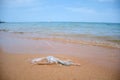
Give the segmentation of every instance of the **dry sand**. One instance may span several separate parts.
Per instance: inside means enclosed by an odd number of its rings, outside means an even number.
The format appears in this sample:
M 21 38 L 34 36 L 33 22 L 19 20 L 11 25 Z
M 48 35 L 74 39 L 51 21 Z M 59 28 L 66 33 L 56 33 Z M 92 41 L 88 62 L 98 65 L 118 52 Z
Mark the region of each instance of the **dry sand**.
M 120 62 L 119 60 L 120 56 L 120 50 L 118 49 L 113 48 L 101 47 L 89 45 L 85 45 L 70 43 L 60 42 L 49 40 L 37 40 L 23 39 L 16 37 L 9 36 L 11 37 L 0 35 L 1 40 L 0 41 L 0 80 L 119 80 L 120 78 L 119 73 L 120 75 L 120 70 L 119 66 Z M 61 59 L 69 59 L 73 61 L 74 62 L 79 63 L 82 65 L 80 66 L 69 66 L 51 65 L 34 65 L 29 62 L 34 58 L 38 57 L 49 56 L 47 55 L 51 55 L 57 57 L 58 57 Z

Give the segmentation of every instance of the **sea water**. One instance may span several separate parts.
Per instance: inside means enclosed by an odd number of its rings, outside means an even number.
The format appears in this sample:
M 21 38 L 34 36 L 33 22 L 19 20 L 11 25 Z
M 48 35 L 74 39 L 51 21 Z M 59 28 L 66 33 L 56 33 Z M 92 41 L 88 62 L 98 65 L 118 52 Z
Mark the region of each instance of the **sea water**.
M 114 47 L 120 48 L 120 23 L 98 23 L 82 22 L 13 22 L 15 23 L 11 22 L 12 23 L 8 22 L 9 23 L 1 23 L 0 26 L 0 31 L 8 32 L 13 33 L 17 33 L 22 34 L 20 33 L 29 34 L 27 33 L 31 34 L 25 37 L 40 38 L 56 38 L 68 40 L 75 41 L 73 42 L 78 41 L 76 42 L 82 41 L 87 43 L 87 42 L 91 43 L 90 42 L 97 44 L 108 45 Z

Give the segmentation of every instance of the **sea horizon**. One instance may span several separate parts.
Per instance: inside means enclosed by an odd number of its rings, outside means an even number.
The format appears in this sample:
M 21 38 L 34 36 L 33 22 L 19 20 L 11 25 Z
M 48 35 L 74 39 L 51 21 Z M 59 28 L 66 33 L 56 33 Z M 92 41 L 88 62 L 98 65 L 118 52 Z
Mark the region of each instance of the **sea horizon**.
M 59 24 L 60 22 L 67 23 L 69 22 L 74 23 L 109 23 L 116 24 L 120 24 L 120 22 L 101 22 L 89 21 L 82 21 L 84 22 L 80 21 L 11 21 L 13 22 L 9 21 L 2 21 L 0 22 L 9 23 L 41 23 L 45 22 L 48 23 L 46 22 L 54 23 L 58 22 Z

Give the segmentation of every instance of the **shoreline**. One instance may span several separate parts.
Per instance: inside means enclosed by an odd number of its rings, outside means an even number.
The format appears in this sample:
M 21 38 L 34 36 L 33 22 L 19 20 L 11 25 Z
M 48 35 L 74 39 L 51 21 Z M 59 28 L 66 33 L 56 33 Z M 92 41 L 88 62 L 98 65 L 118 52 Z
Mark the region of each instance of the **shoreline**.
M 119 58 L 120 60 L 120 49 L 116 48 L 102 47 L 98 46 L 88 45 L 71 42 L 68 41 L 68 42 L 63 39 L 54 40 L 49 39 L 33 38 L 26 38 L 26 35 L 19 35 L 13 34 L 3 33 L 1 34 L 0 35 L 0 80 L 46 80 L 119 80 L 120 78 L 119 73 L 120 75 L 120 69 L 119 67 L 120 63 Z M 61 59 L 69 59 L 76 63 L 82 64 L 80 65 L 82 66 L 69 66 L 49 65 L 34 65 L 29 62 L 34 58 L 43 57 L 45 56 L 53 56 L 58 57 Z
M 80 44 L 85 45 L 89 45 L 103 47 L 111 48 L 115 48 L 120 49 L 120 43 L 119 45 L 120 40 L 108 40 L 108 43 L 107 41 L 101 42 L 102 41 L 91 40 L 90 41 L 88 40 L 89 41 L 85 40 L 69 39 L 65 38 L 61 37 L 63 38 L 57 37 L 53 36 L 55 37 L 50 36 L 52 37 L 39 37 L 41 36 L 37 37 L 35 36 L 31 33 L 17 32 L 2 32 L 1 30 L 0 34 L 4 34 L 3 35 L 5 34 L 5 37 L 7 33 L 7 37 L 8 37 L 12 35 L 12 37 L 16 38 L 16 37 L 21 39 L 25 39 L 38 40 L 46 40 L 50 41 L 48 40 L 52 41 L 56 41 L 64 43 L 69 43 L 78 44 L 82 45 Z M 31 35 L 33 36 L 30 36 Z M 113 42 L 115 43 L 112 43 Z

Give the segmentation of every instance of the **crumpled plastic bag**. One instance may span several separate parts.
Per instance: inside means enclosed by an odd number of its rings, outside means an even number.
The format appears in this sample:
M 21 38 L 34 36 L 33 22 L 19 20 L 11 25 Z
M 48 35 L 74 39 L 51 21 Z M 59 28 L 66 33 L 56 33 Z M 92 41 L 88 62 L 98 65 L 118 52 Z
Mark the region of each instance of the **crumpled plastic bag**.
M 36 58 L 32 59 L 31 63 L 32 61 L 32 64 L 39 64 L 43 61 L 41 60 L 45 60 L 48 61 L 43 64 L 50 64 L 54 63 L 63 65 L 67 66 L 74 65 L 79 66 L 81 64 L 74 63 L 71 61 L 66 61 L 60 60 L 60 59 L 53 56 L 46 56 L 48 57 Z

